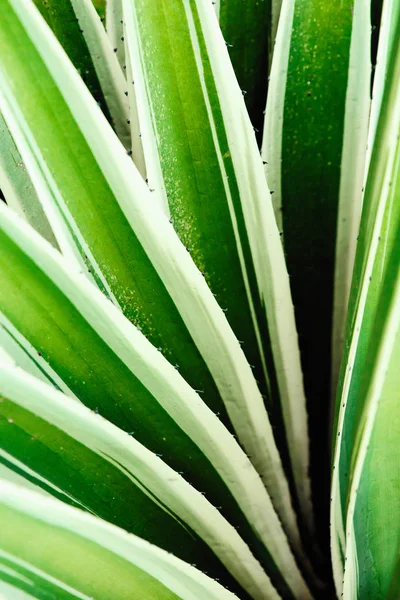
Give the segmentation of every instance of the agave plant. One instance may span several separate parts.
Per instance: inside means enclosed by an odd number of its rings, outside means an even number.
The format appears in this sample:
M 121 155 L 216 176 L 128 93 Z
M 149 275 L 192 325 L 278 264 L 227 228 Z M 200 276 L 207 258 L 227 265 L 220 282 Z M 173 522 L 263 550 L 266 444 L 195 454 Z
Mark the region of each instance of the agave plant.
M 0 596 L 7 599 L 186 600 L 305 600 L 340 597 L 346 600 L 396 600 L 400 593 L 400 412 L 398 408 L 400 344 L 400 3 L 395 0 L 107 0 L 0 0 L 0 237 Z

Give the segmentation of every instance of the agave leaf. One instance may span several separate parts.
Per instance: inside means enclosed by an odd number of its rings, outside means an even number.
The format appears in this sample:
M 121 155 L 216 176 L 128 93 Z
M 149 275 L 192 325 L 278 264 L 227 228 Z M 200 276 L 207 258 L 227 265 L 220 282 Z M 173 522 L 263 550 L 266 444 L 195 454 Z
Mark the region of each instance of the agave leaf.
M 387 83 L 383 92 L 381 108 L 367 181 L 355 266 L 346 335 L 346 350 L 343 359 L 337 399 L 336 420 L 336 443 L 332 489 L 332 553 L 334 558 L 336 589 L 341 589 L 345 543 L 345 527 L 350 488 L 352 484 L 354 463 L 357 453 L 358 439 L 363 429 L 362 414 L 366 414 L 368 391 L 374 380 L 372 374 L 380 344 L 391 296 L 395 274 L 393 264 L 399 232 L 400 207 L 397 201 L 399 190 L 399 161 L 400 99 L 398 84 L 400 73 L 400 56 L 398 38 L 394 37 L 389 56 Z M 393 12 L 395 32 L 400 23 L 400 8 Z
M 260 478 L 234 439 L 219 420 L 156 348 L 83 275 L 74 271 L 66 260 L 44 240 L 8 209 L 0 207 L 0 261 L 3 284 L 0 294 L 0 307 L 5 316 L 17 326 L 21 336 L 28 340 L 81 401 L 133 436 L 178 472 L 184 472 L 186 480 L 190 482 L 229 518 L 233 525 L 239 525 L 244 516 L 248 523 L 249 544 L 255 544 L 255 551 L 264 564 L 271 555 L 289 586 L 295 591 L 302 581 L 281 526 Z M 299 555 L 302 551 L 300 541 L 294 534 L 290 539 Z M 272 470 L 280 467 L 279 455 L 270 466 Z M 256 542 L 257 537 L 264 545 Z
M 335 260 L 336 264 L 336 331 L 341 332 L 344 318 L 349 275 L 352 267 L 352 247 L 346 247 L 348 233 L 352 245 L 361 203 L 369 94 L 370 52 L 369 2 L 365 0 L 326 1 L 283 0 L 269 87 L 262 154 L 266 165 L 266 175 L 273 194 L 274 207 L 283 238 L 299 335 L 310 425 L 311 471 L 315 482 L 314 497 L 319 519 L 325 520 L 326 504 L 323 498 L 327 486 L 321 483 L 321 472 L 327 471 L 324 462 L 326 443 L 327 405 L 321 400 L 330 396 L 331 346 Z M 310 284 L 315 286 L 316 292 L 310 295 Z M 353 118 L 355 110 L 359 111 L 357 121 Z
M 19 469 L 19 466 L 16 461 L 13 467 L 9 466 L 3 454 L 0 460 L 0 481 L 4 480 L 15 484 L 21 487 L 26 487 L 36 492 L 50 497 L 52 495 L 48 491 L 36 484 L 34 478 L 29 479 L 25 476 L 23 468 Z M 25 465 L 21 465 L 22 467 Z M 1 586 L 0 589 L 1 592 Z
M 398 392 L 400 384 L 399 362 L 400 358 L 400 283 L 397 251 L 393 252 L 382 287 L 382 300 L 379 304 L 386 318 L 377 319 L 378 334 L 383 330 L 374 362 L 369 359 L 368 366 L 372 371 L 370 386 L 364 401 L 364 411 L 359 419 L 358 434 L 352 459 L 352 480 L 348 503 L 346 533 L 346 549 L 343 594 L 344 599 L 360 598 L 397 597 L 399 589 L 398 577 L 400 528 L 397 517 L 400 509 L 399 445 L 400 423 L 398 404 Z M 400 190 L 398 170 L 397 177 L 397 196 Z M 400 233 L 399 221 L 397 227 L 397 240 Z M 399 166 L 400 151 L 397 158 Z
M 129 56 L 125 56 L 125 66 L 127 78 L 127 86 L 129 98 L 130 112 L 130 121 L 132 149 L 132 159 L 141 175 L 148 185 L 151 191 L 154 192 L 153 181 L 154 174 L 151 169 L 151 165 L 147 165 L 144 154 L 144 150 L 143 139 L 152 139 L 147 135 L 143 135 L 143 129 L 142 124 L 139 120 L 139 113 L 134 78 L 130 61 Z M 161 206 L 167 215 L 169 214 L 166 208 L 167 204 L 163 195 L 156 193 L 155 198 L 160 201 Z M 125 39 L 125 27 L 124 30 L 124 35 L 123 39 Z M 150 150 L 147 147 L 147 152 Z
M 100 287 L 164 354 L 194 388 L 204 392 L 204 399 L 228 426 L 230 421 L 274 499 L 274 504 L 295 547 L 299 537 L 288 488 L 263 402 L 254 377 L 236 338 L 202 277 L 162 211 L 158 209 L 151 193 L 43 20 L 28 0 L 1 0 L 2 14 L 0 33 L 3 49 L 0 59 L 1 96 L 0 104 L 7 108 L 8 126 L 30 132 L 39 151 L 34 153 L 34 163 L 45 173 L 54 212 L 68 224 L 91 274 Z M 269 275 L 283 288 L 278 311 L 273 310 L 274 321 L 269 324 L 277 342 L 276 350 L 280 377 L 285 394 L 285 416 L 296 436 L 292 438 L 294 455 L 298 468 L 295 472 L 306 508 L 308 483 L 306 467 L 307 449 L 304 406 L 296 346 L 290 300 L 281 249 L 272 232 L 272 244 L 276 253 L 276 269 Z M 21 111 L 26 119 L 21 127 L 17 117 Z M 271 310 L 278 302 L 278 298 L 271 297 Z M 24 52 L 29 53 L 30 61 L 23 61 Z M 46 89 L 46 97 L 42 93 L 38 80 Z M 20 87 L 22 92 L 16 96 L 12 90 Z M 32 343 L 27 332 L 21 334 Z M 55 150 L 64 147 L 63 155 Z
M 127 435 L 76 401 L 69 399 L 15 367 L 0 366 L 0 419 L 1 427 L 0 462 L 39 487 L 66 502 L 84 509 L 147 540 L 219 578 L 236 591 L 240 589 L 226 570 L 230 571 L 252 593 L 259 595 L 263 586 L 275 593 L 267 577 L 237 533 L 209 503 L 206 499 L 160 459 Z M 216 560 L 216 556 L 225 564 L 226 569 Z
M 111 597 L 117 600 L 157 598 L 158 600 L 233 599 L 233 595 L 217 583 L 182 561 L 142 540 L 93 516 L 36 493 L 5 482 L 0 482 L 0 518 L 2 529 L 0 545 L 0 578 L 18 589 L 30 591 L 34 585 L 35 597 L 49 594 L 63 600 L 98 598 L 104 600 Z
M 98 16 L 91 0 L 34 0 L 35 4 L 49 24 L 93 95 L 96 99 L 124 145 L 127 149 L 131 147 L 129 120 L 129 104 L 126 95 L 126 83 L 115 52 Z
M 348 72 L 340 169 L 340 183 L 338 201 L 335 258 L 332 339 L 331 397 L 334 405 L 344 341 L 346 320 L 360 220 L 362 204 L 362 195 L 366 156 L 365 151 L 367 143 L 370 108 L 371 67 L 370 0 L 361 0 L 353 5 L 353 23 L 349 55 Z
M 112 47 L 116 53 L 119 62 L 122 68 L 126 67 L 125 58 L 124 31 L 122 4 L 122 0 L 108 0 L 106 4 L 106 24 L 107 22 L 106 30 L 111 42 Z
M 67 385 L 63 381 L 51 368 L 43 357 L 38 355 L 37 350 L 22 337 L 18 331 L 2 313 L 0 316 L 0 355 L 6 353 L 10 360 L 22 368 L 29 373 L 51 385 L 56 389 L 61 390 L 71 397 L 76 397 Z
M 134 73 L 140 123 L 153 138 L 148 158 L 144 139 L 145 159 L 150 161 L 153 172 L 161 173 L 174 227 L 210 286 L 242 345 L 261 389 L 266 395 L 266 402 L 288 473 L 292 470 L 301 508 L 310 529 L 312 520 L 309 493 L 307 427 L 303 390 L 293 312 L 286 269 L 258 150 L 245 107 L 211 3 L 174 0 L 166 4 L 155 1 L 123 0 L 126 48 Z M 154 151 L 154 139 L 157 144 L 157 156 Z
M 381 4 L 382 8 L 381 18 L 379 32 L 379 40 L 377 52 L 376 65 L 372 94 L 373 102 L 372 100 L 368 137 L 366 165 L 366 173 L 368 173 L 368 169 L 370 162 L 376 134 L 380 111 L 382 106 L 383 94 L 385 87 L 385 82 L 387 75 L 388 61 L 393 44 L 396 39 L 395 19 L 396 3 L 392 0 L 380 0 L 374 4 Z
M 266 100 L 268 80 L 267 76 L 270 67 L 280 9 L 281 1 L 260 0 L 220 0 L 217 10 L 220 25 L 239 84 L 243 92 L 250 119 L 255 129 L 257 139 L 261 140 L 264 108 Z
M 40 234 L 56 247 L 58 246 L 53 232 L 36 193 L 35 189 L 27 172 L 24 163 L 6 123 L 0 114 L 0 188 L 8 205 L 20 215 L 26 219 Z
M 53 238 L 49 240 L 56 247 L 61 250 L 65 257 L 73 264 L 87 271 L 85 261 L 82 255 L 84 251 L 84 241 L 77 236 L 68 223 L 58 212 L 58 203 L 60 202 L 58 190 L 54 184 L 34 139 L 31 135 L 21 112 L 16 106 L 12 111 L 4 97 L 3 107 L 5 121 L 12 128 L 13 136 L 9 133 L 10 138 L 21 151 L 20 158 L 25 171 L 24 180 L 26 187 L 21 189 L 21 196 L 18 200 L 20 207 L 27 205 L 26 216 L 31 215 L 42 214 L 49 224 Z M 37 227 L 38 223 L 31 218 L 25 219 L 32 224 L 39 233 L 43 234 L 42 230 Z M 35 208 L 35 200 L 39 205 L 39 209 Z M 17 200 L 11 206 L 16 208 Z M 31 198 L 31 190 L 35 197 Z M 93 281 L 93 276 L 87 274 Z M 43 237 L 48 239 L 49 235 Z M 21 210 L 16 210 L 20 214 Z
M 93 0 L 93 4 L 96 10 L 101 18 L 104 18 L 105 13 L 106 9 L 106 0 Z

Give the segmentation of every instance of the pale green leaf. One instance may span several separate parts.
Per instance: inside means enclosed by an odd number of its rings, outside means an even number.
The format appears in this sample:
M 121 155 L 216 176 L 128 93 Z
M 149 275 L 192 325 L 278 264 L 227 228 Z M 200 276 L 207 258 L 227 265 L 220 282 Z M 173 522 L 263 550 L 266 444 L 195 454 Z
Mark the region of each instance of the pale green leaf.
M 307 420 L 293 310 L 284 260 L 257 145 L 247 113 L 211 3 L 199 1 L 173 0 L 165 4 L 154 0 L 123 0 L 126 35 L 126 47 L 135 77 L 135 87 L 146 165 L 159 202 L 163 203 L 166 195 L 173 226 L 209 285 L 241 344 L 263 393 L 287 472 L 294 482 L 303 516 L 311 530 L 312 520 L 308 475 Z
M 283 0 L 272 67 L 267 104 L 262 155 L 264 159 L 267 179 L 272 192 L 277 221 L 281 231 L 289 274 L 299 336 L 309 421 L 311 461 L 311 475 L 314 482 L 313 495 L 318 519 L 326 519 L 328 480 L 321 474 L 329 472 L 326 454 L 332 355 L 332 331 L 334 307 L 334 284 L 336 276 L 335 366 L 342 332 L 352 259 L 361 201 L 369 96 L 368 79 L 370 55 L 369 7 L 367 0 L 335 0 L 331 1 Z
M 400 55 L 398 41 L 392 44 L 389 59 L 387 84 L 382 94 L 381 109 L 369 168 L 351 293 L 345 352 L 343 358 L 337 399 L 335 433 L 336 438 L 332 487 L 332 549 L 336 586 L 340 591 L 346 546 L 345 537 L 349 492 L 353 485 L 354 467 L 366 416 L 368 412 L 368 397 L 370 386 L 374 384 L 373 369 L 380 346 L 391 299 L 398 260 L 396 250 L 399 232 L 398 225 L 400 216 L 398 199 L 399 189 L 399 143 L 400 121 L 400 93 L 398 82 L 400 75 Z M 394 31 L 400 22 L 400 7 L 394 14 Z
M 137 171 L 55 39 L 28 0 L 1 0 L 2 14 L 0 36 L 3 46 L 0 62 L 2 96 L 0 102 L 8 108 L 9 124 L 29 132 L 36 145 L 32 160 L 44 172 L 54 214 L 69 227 L 83 259 L 99 286 L 160 350 L 194 388 L 204 393 L 204 399 L 229 427 L 230 420 L 240 440 L 273 496 L 275 505 L 294 546 L 301 554 L 298 531 L 288 489 L 263 402 L 254 377 L 236 338 L 202 277 Z M 265 218 L 264 207 L 258 220 L 254 214 L 255 239 L 260 240 L 257 255 L 259 270 L 264 272 L 262 288 L 265 292 L 265 302 L 272 310 L 270 330 L 276 343 L 274 347 L 283 393 L 287 422 L 297 435 L 293 437 L 293 455 L 298 466 L 296 476 L 306 504 L 308 484 L 306 468 L 307 444 L 304 436 L 305 416 L 293 317 L 283 259 L 276 232 L 265 238 L 261 230 Z M 271 244 L 271 263 L 266 270 L 264 240 Z M 264 187 L 262 170 L 258 170 L 256 180 Z M 28 64 L 22 57 L 21 47 L 31 56 Z M 23 112 L 24 124 L 20 124 L 16 117 Z M 19 48 L 15 47 L 14 38 L 19 38 Z M 26 331 L 20 333 L 32 343 Z M 21 89 L 17 97 L 13 90 L 17 87 Z M 295 440 L 302 441 L 301 452 Z M 47 89 L 44 97 L 41 86 Z M 62 145 L 63 153 L 56 151 Z
M 77 273 L 59 253 L 8 209 L 0 206 L 0 267 L 3 283 L 0 293 L 0 309 L 9 320 L 18 326 L 19 331 L 81 401 L 133 436 L 154 453 L 162 455 L 163 460 L 175 470 L 184 473 L 186 480 L 209 499 L 233 525 L 240 526 L 242 535 L 265 566 L 271 571 L 271 557 L 276 566 L 278 581 L 292 589 L 295 597 L 298 589 L 306 589 L 270 499 L 255 470 L 234 439 L 218 419 L 162 355 L 81 273 Z M 270 468 L 279 467 L 279 463 L 270 464 Z
M 53 30 L 91 92 L 112 124 L 119 137 L 126 148 L 130 148 L 129 105 L 125 94 L 127 90 L 125 79 L 114 50 L 91 0 L 33 0 Z
M 0 114 L 0 188 L 9 206 L 28 221 L 33 227 L 51 243 L 57 247 L 57 243 L 44 211 L 31 180 L 28 174 L 23 160 L 17 148 L 14 140 L 2 116 Z
M 0 541 L 0 580 L 7 581 L 18 590 L 34 590 L 35 597 L 44 598 L 46 593 L 61 600 L 79 599 L 118 600 L 158 598 L 156 600 L 202 600 L 227 600 L 235 597 L 217 583 L 182 561 L 140 539 L 85 513 L 54 500 L 5 482 L 0 482 L 0 518 L 2 534 Z
M 220 579 L 232 589 L 241 590 L 229 572 L 257 597 L 262 589 L 275 593 L 268 579 L 238 534 L 207 501 L 205 497 L 189 485 L 183 478 L 131 437 L 92 412 L 75 400 L 69 399 L 15 367 L 0 366 L 0 463 L 31 483 L 65 502 L 83 509 L 140 536 Z M 248 527 L 242 522 L 239 529 Z

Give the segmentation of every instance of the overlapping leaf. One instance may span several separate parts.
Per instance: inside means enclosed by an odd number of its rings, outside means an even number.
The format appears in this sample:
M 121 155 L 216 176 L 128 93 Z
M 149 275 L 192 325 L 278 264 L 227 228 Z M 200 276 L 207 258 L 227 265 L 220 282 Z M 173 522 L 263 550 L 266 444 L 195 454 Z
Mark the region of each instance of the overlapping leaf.
M 287 472 L 294 483 L 303 517 L 310 531 L 312 526 L 308 473 L 307 421 L 293 311 L 284 259 L 254 134 L 211 3 L 199 1 L 173 0 L 167 4 L 151 0 L 123 0 L 126 49 L 132 67 L 149 184 L 162 205 L 166 204 L 175 229 L 218 300 L 244 351 L 263 393 Z
M 359 529 L 354 540 L 353 516 L 362 469 L 368 472 L 371 452 L 380 460 L 384 451 L 379 440 L 379 433 L 373 434 L 374 429 L 382 432 L 382 421 L 391 405 L 393 390 L 391 386 L 391 368 L 388 357 L 384 356 L 384 345 L 391 343 L 395 355 L 395 341 L 387 342 L 387 336 L 396 336 L 395 322 L 397 307 L 395 300 L 398 265 L 399 208 L 399 162 L 400 102 L 398 82 L 400 70 L 398 39 L 400 20 L 400 10 L 396 3 L 387 2 L 385 8 L 390 13 L 381 41 L 387 48 L 387 60 L 382 61 L 380 67 L 387 73 L 385 77 L 378 73 L 375 81 L 385 86 L 376 96 L 380 108 L 369 169 L 355 267 L 347 328 L 347 339 L 337 400 L 336 439 L 332 497 L 332 547 L 337 589 L 341 590 L 345 556 L 349 553 L 349 571 L 354 570 L 355 548 L 367 542 Z M 382 481 L 381 485 L 385 488 L 386 469 L 391 469 L 391 459 L 385 467 L 378 469 L 375 461 L 374 477 Z M 369 576 L 362 570 L 358 579 L 353 576 L 353 585 L 364 585 L 363 580 Z M 377 519 L 377 505 L 371 495 L 371 519 Z M 382 415 L 376 405 L 382 396 Z M 392 405 L 394 425 L 397 412 Z M 346 534 L 352 538 L 350 546 L 346 541 Z M 389 533 L 382 524 L 382 534 Z M 372 446 L 372 437 L 377 441 Z M 371 438 L 371 448 L 367 449 Z M 365 503 L 362 510 L 367 510 Z
M 156 598 L 160 600 L 192 600 L 196 599 L 233 600 L 234 596 L 217 583 L 182 561 L 142 540 L 96 518 L 56 501 L 6 482 L 0 482 L 0 519 L 2 535 L 0 541 L 0 593 L 4 591 L 12 598 L 45 598 L 52 597 L 62 600 L 80 599 L 85 600 L 90 598 L 124 600 L 134 597 L 139 599 Z
M 329 409 L 326 402 L 330 394 L 332 325 L 335 312 L 333 345 L 334 351 L 333 386 L 336 380 L 347 301 L 361 202 L 368 120 L 370 80 L 370 8 L 368 0 L 332 1 L 283 0 L 271 74 L 267 104 L 263 148 L 267 179 L 271 188 L 276 217 L 282 234 L 296 314 L 309 414 L 312 464 L 311 473 L 315 483 L 315 501 L 319 519 L 325 520 L 328 482 L 321 485 L 321 472 L 327 472 L 326 451 L 326 435 Z
M 41 173 L 41 184 L 51 203 L 52 213 L 68 227 L 75 244 L 71 252 L 79 252 L 90 276 L 124 313 L 177 368 L 191 385 L 204 394 L 204 399 L 228 426 L 230 421 L 254 464 L 272 493 L 274 504 L 295 547 L 300 542 L 287 486 L 261 396 L 250 368 L 223 314 L 189 255 L 178 239 L 171 225 L 159 209 L 155 200 L 46 26 L 26 0 L 9 3 L 4 0 L 3 18 L 0 27 L 4 51 L 1 58 L 1 100 L 9 127 L 21 137 L 19 148 L 28 170 Z M 285 421 L 296 435 L 291 437 L 296 476 L 305 514 L 311 519 L 307 500 L 307 450 L 304 407 L 290 300 L 282 253 L 275 231 L 271 229 L 271 280 L 264 295 L 272 317 L 271 326 L 276 344 L 274 350 L 283 391 Z M 275 310 L 277 287 L 282 293 L 279 311 Z M 22 60 L 21 46 L 30 54 L 29 64 Z M 20 48 L 16 48 L 13 42 L 15 35 L 20 41 Z M 263 181 L 263 173 L 258 169 L 256 180 Z M 261 241 L 261 222 L 255 225 Z M 20 86 L 22 91 L 17 97 L 13 90 Z M 63 146 L 63 155 L 55 150 Z M 302 441 L 300 453 L 296 441 Z M 46 97 L 41 91 L 43 85 L 46 89 Z

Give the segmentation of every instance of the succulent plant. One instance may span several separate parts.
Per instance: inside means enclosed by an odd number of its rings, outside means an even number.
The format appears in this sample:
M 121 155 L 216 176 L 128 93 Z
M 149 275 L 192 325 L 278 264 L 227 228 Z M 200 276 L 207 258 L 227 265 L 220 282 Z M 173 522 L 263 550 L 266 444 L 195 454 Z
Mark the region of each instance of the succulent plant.
M 302 600 L 342 597 L 346 600 L 395 600 L 399 596 L 400 484 L 400 411 L 398 407 L 400 344 L 400 4 L 395 0 L 107 0 L 0 0 L 0 321 L 0 596 L 7 599 L 184 600 Z

